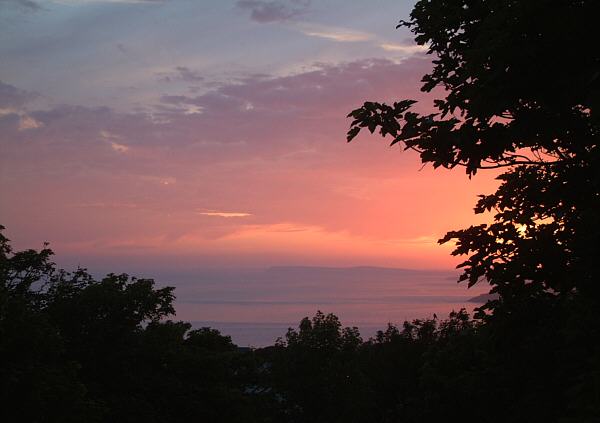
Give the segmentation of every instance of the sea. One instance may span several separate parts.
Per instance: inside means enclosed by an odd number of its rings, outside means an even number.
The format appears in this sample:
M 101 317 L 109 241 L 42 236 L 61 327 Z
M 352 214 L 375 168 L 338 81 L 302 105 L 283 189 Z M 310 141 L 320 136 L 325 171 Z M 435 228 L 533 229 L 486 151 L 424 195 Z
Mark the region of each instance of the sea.
M 399 325 L 408 320 L 436 317 L 443 320 L 451 311 L 465 308 L 469 313 L 482 304 L 473 298 L 489 292 L 489 286 L 483 284 L 467 289 L 466 283 L 457 283 L 458 273 L 454 270 L 424 270 L 372 267 L 325 267 L 280 266 L 261 269 L 205 269 L 179 274 L 175 272 L 168 275 L 169 285 L 176 286 L 176 319 L 191 322 L 194 328 L 211 327 L 230 337 L 236 345 L 246 347 L 261 347 L 272 345 L 278 338 L 283 337 L 289 328 L 297 328 L 302 318 L 311 317 L 318 311 L 335 314 L 344 326 L 357 326 L 364 340 L 374 336 L 377 330 L 384 330 L 389 323 Z

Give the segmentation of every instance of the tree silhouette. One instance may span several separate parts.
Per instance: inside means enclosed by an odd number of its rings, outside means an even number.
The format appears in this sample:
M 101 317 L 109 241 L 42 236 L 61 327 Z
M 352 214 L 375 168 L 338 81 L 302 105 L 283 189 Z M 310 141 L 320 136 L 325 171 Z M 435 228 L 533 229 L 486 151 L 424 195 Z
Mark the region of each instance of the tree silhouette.
M 600 32 L 592 17 L 598 13 L 597 2 L 587 0 L 531 1 L 454 1 L 434 0 L 417 2 L 408 21 L 399 22 L 413 32 L 417 43 L 427 46 L 433 58 L 433 70 L 422 78 L 424 92 L 442 87 L 445 97 L 434 102 L 438 112 L 424 115 L 410 111 L 415 102 L 403 99 L 391 105 L 369 102 L 347 115 L 353 119 L 346 139 L 351 142 L 363 128 L 392 139 L 391 144 L 419 152 L 422 162 L 447 168 L 464 167 L 470 178 L 482 169 L 504 169 L 497 192 L 480 196 L 474 212 L 495 211 L 494 222 L 447 233 L 439 243 L 457 240 L 453 255 L 467 255 L 459 281 L 468 281 L 469 286 L 486 280 L 500 296 L 479 309 L 477 324 L 470 328 L 452 323 L 448 328 L 461 328 L 449 343 L 439 338 L 419 358 L 423 364 L 416 378 L 426 386 L 405 410 L 407 421 L 456 419 L 468 412 L 486 421 L 596 421 L 600 415 L 600 323 L 600 273 L 596 261 L 600 254 L 600 180 L 599 123 L 600 53 L 594 44 Z M 398 334 L 381 335 L 381 339 L 396 339 Z M 496 416 L 490 416 L 485 410 L 496 409 Z M 462 399 L 470 397 L 472 408 Z M 425 412 L 414 414 L 415 407 Z
M 399 22 L 414 33 L 416 42 L 427 47 L 433 58 L 434 69 L 423 77 L 423 92 L 438 87 L 444 88 L 445 98 L 436 100 L 437 113 L 423 115 L 410 111 L 414 101 L 403 100 L 390 105 L 368 102 L 348 115 L 353 119 L 347 138 L 349 142 L 364 128 L 392 138 L 390 142 L 418 152 L 423 162 L 447 168 L 462 166 L 471 177 L 481 169 L 507 168 L 500 177 L 501 185 L 494 194 L 482 196 L 475 208 L 476 214 L 495 209 L 494 222 L 448 233 L 440 242 L 456 240 L 455 255 L 468 255 L 461 278 L 472 285 L 483 279 L 489 282 L 505 304 L 536 296 L 579 293 L 600 299 L 599 270 L 594 261 L 600 256 L 600 196 L 599 148 L 600 54 L 595 44 L 600 32 L 592 17 L 598 13 L 597 2 L 586 0 L 544 0 L 532 2 L 496 0 L 488 1 L 455 0 L 418 1 L 408 21 Z M 498 300 L 487 306 L 498 306 Z
M 45 300 L 39 289 L 49 281 L 55 270 L 50 258 L 53 252 L 45 246 L 41 251 L 29 250 L 14 252 L 8 240 L 2 233 L 4 227 L 0 225 L 0 394 L 3 405 L 0 409 L 0 421 L 46 421 L 61 420 L 66 422 L 95 421 L 99 416 L 99 404 L 88 397 L 86 388 L 78 376 L 79 366 L 77 362 L 67 357 L 67 346 L 59 331 L 45 312 Z
M 245 395 L 244 390 L 253 374 L 252 361 L 241 357 L 231 339 L 210 328 L 192 330 L 189 323 L 166 320 L 174 314 L 172 287 L 156 288 L 153 280 L 112 274 L 97 280 L 84 269 L 68 272 L 57 268 L 51 260 L 53 252 L 46 246 L 41 250 L 13 251 L 0 226 L 0 389 L 3 405 L 0 409 L 0 420 L 10 422 L 82 422 L 166 422 L 192 420 L 234 422 L 253 421 L 254 399 Z
M 297 330 L 290 328 L 284 338 L 276 342 L 275 353 L 270 358 L 270 363 L 273 387 L 283 400 L 284 413 L 290 416 L 292 421 L 338 422 L 353 421 L 366 414 L 373 401 L 358 363 L 358 353 L 362 340 L 357 328 L 343 328 L 337 316 L 318 311 L 311 319 L 307 317 L 302 319 Z

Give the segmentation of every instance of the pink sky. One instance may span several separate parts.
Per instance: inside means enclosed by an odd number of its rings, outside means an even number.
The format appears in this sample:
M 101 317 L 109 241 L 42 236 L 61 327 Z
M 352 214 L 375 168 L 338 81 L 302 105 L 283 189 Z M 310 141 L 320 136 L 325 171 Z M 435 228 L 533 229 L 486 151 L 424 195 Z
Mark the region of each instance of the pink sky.
M 421 100 L 419 110 L 429 110 L 430 99 L 419 91 L 421 76 L 430 68 L 430 59 L 401 32 L 391 38 L 398 17 L 349 5 L 365 18 L 336 22 L 334 6 L 317 11 L 310 2 L 252 2 L 280 4 L 280 8 L 253 9 L 242 1 L 208 13 L 237 21 L 236 31 L 247 47 L 229 47 L 227 36 L 213 38 L 222 45 L 218 53 L 191 51 L 178 38 L 178 54 L 171 51 L 167 34 L 160 40 L 149 22 L 174 5 L 133 5 L 126 2 L 47 2 L 47 11 L 14 11 L 23 19 L 40 20 L 39 37 L 61 40 L 56 23 L 69 16 L 74 31 L 94 16 L 105 17 L 109 10 L 136 11 L 136 19 L 149 18 L 135 34 L 113 17 L 115 38 L 105 31 L 92 40 L 100 58 L 109 44 L 129 59 L 89 59 L 85 63 L 75 38 L 71 47 L 60 44 L 57 54 L 64 62 L 48 57 L 30 33 L 2 49 L 13 58 L 2 73 L 10 76 L 0 84 L 0 220 L 18 248 L 38 247 L 47 239 L 62 261 L 118 267 L 136 263 L 136 267 L 219 266 L 266 266 L 280 264 L 335 265 L 380 265 L 411 268 L 452 268 L 459 260 L 449 256 L 451 246 L 438 246 L 436 242 L 445 232 L 482 220 L 471 213 L 477 194 L 490 192 L 495 185 L 492 174 L 482 174 L 470 181 L 462 171 L 423 169 L 416 154 L 389 147 L 387 141 L 365 136 L 347 145 L 344 137 L 349 124 L 346 114 L 366 100 L 385 101 L 408 98 Z M 144 32 L 155 35 L 153 50 L 139 41 Z M 184 12 L 179 26 L 173 26 L 172 38 L 187 30 Z M 71 66 L 79 69 L 69 80 L 61 79 Z M 272 57 L 262 51 L 267 41 L 272 44 Z M 246 49 L 254 50 L 259 57 L 246 58 Z M 18 25 L 4 30 L 18 34 Z M 272 34 L 281 34 L 280 46 Z M 91 27 L 84 37 L 96 34 Z M 27 63 L 43 64 L 32 69 Z

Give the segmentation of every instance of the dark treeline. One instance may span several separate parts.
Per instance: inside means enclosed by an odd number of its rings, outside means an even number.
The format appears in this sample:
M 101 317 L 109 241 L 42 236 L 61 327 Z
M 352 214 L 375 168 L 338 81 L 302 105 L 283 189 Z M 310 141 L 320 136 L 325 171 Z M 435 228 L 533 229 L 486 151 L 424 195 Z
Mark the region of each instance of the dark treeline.
M 193 330 L 188 323 L 172 321 L 174 289 L 155 287 L 153 281 L 114 274 L 95 281 L 84 269 L 69 273 L 55 269 L 49 249 L 13 252 L 7 239 L 0 236 L 0 421 L 5 422 L 413 422 L 474 420 L 480 422 L 600 422 L 600 119 L 600 62 L 597 0 L 418 0 L 408 21 L 399 23 L 413 32 L 417 43 L 427 46 L 433 60 L 432 71 L 422 78 L 424 92 L 441 86 L 445 98 L 434 101 L 437 112 L 425 115 L 412 111 L 414 101 L 405 99 L 391 105 L 369 101 L 349 114 L 352 119 L 347 138 L 350 142 L 364 129 L 392 140 L 390 144 L 418 152 L 424 164 L 447 168 L 463 167 L 470 177 L 487 168 L 502 169 L 496 193 L 480 196 L 475 213 L 494 212 L 492 222 L 448 233 L 440 242 L 456 241 L 454 255 L 464 255 L 462 282 L 488 284 L 494 297 L 471 317 L 461 310 L 443 319 L 416 320 L 384 329 L 372 339 L 362 340 L 356 328 L 344 328 L 335 316 L 318 313 L 302 322 L 271 347 L 254 350 L 238 349 L 228 337 L 208 328 Z
M 503 314 L 500 310 L 484 319 L 472 320 L 464 310 L 454 312 L 446 320 L 424 319 L 389 327 L 364 341 L 356 328 L 343 327 L 336 316 L 317 313 L 312 319 L 306 318 L 273 346 L 255 350 L 237 348 L 229 338 L 210 328 L 192 330 L 189 323 L 167 320 L 173 313 L 173 288 L 156 288 L 152 280 L 131 278 L 125 275 L 109 275 L 97 281 L 82 269 L 69 273 L 56 269 L 49 249 L 13 252 L 6 237 L 0 237 L 0 394 L 4 405 L 0 410 L 2 422 L 167 422 L 190 421 L 223 422 L 392 422 L 457 421 L 468 418 L 484 422 L 595 422 L 600 414 L 599 308 L 577 294 L 561 300 L 534 298 Z

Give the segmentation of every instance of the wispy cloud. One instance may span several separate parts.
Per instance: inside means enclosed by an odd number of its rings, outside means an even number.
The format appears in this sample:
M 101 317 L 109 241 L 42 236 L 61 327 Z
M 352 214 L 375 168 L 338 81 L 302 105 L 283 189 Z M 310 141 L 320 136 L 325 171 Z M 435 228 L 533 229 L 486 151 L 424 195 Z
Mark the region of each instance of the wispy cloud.
M 17 121 L 17 130 L 22 131 L 30 129 L 36 129 L 44 125 L 27 112 L 26 104 L 37 98 L 38 94 L 17 88 L 9 84 L 4 83 L 0 80 L 0 117 L 7 116 L 11 116 Z M 0 0 L 0 5 L 2 4 L 2 0 Z
M 0 0 L 0 5 L 10 5 L 15 6 L 22 9 L 30 11 L 36 11 L 40 9 L 41 9 L 41 7 L 38 3 L 38 2 L 31 0 Z
M 89 202 L 85 203 L 74 203 L 69 205 L 73 207 L 88 208 L 111 208 L 132 209 L 141 208 L 137 203 L 129 202 Z
M 0 108 L 21 108 L 27 103 L 33 100 L 38 97 L 38 94 L 28 91 L 20 89 L 12 85 L 0 81 Z M 7 0 L 0 0 L 0 4 L 2 4 L 1 2 Z
M 159 80 L 165 82 L 184 81 L 182 82 L 197 83 L 202 81 L 205 79 L 199 72 L 184 66 L 176 66 L 172 72 L 161 72 L 157 74 L 159 76 Z
M 380 43 L 380 47 L 385 50 L 388 51 L 400 52 L 409 54 L 427 51 L 428 47 L 424 45 L 409 44 L 409 45 L 402 44 L 388 43 Z
M 229 218 L 244 217 L 248 217 L 253 215 L 249 213 L 239 212 L 225 212 L 215 211 L 211 211 L 209 212 L 200 212 L 199 214 L 207 216 L 218 217 Z
M 19 131 L 22 131 L 30 129 L 35 129 L 39 128 L 44 125 L 31 116 L 24 114 L 23 113 L 20 117 L 18 128 Z
M 170 0 L 53 0 L 57 3 L 70 4 L 74 4 L 97 3 L 114 3 L 135 4 L 150 4 L 154 3 L 156 4 L 165 3 Z M 30 1 L 28 0 L 17 0 L 20 1 Z
M 117 152 L 122 153 L 124 153 L 128 151 L 129 149 L 129 147 L 123 144 L 120 144 L 115 142 L 111 142 L 110 144 L 112 149 Z
M 331 27 L 311 24 L 309 25 L 299 25 L 298 27 L 300 31 L 306 35 L 314 37 L 323 38 L 339 42 L 357 42 L 370 40 L 374 38 L 373 34 L 369 33 L 345 28 Z
M 109 144 L 113 150 L 119 153 L 124 153 L 130 150 L 128 146 L 117 141 L 121 139 L 121 137 L 108 131 L 102 130 L 100 134 L 101 139 Z
M 136 4 L 150 4 L 155 3 L 157 4 L 166 2 L 170 0 L 52 0 L 53 3 L 72 5 L 91 3 L 113 3 Z M 44 9 L 41 5 L 39 0 L 0 0 L 0 5 L 7 5 L 19 8 L 19 9 L 32 12 Z

